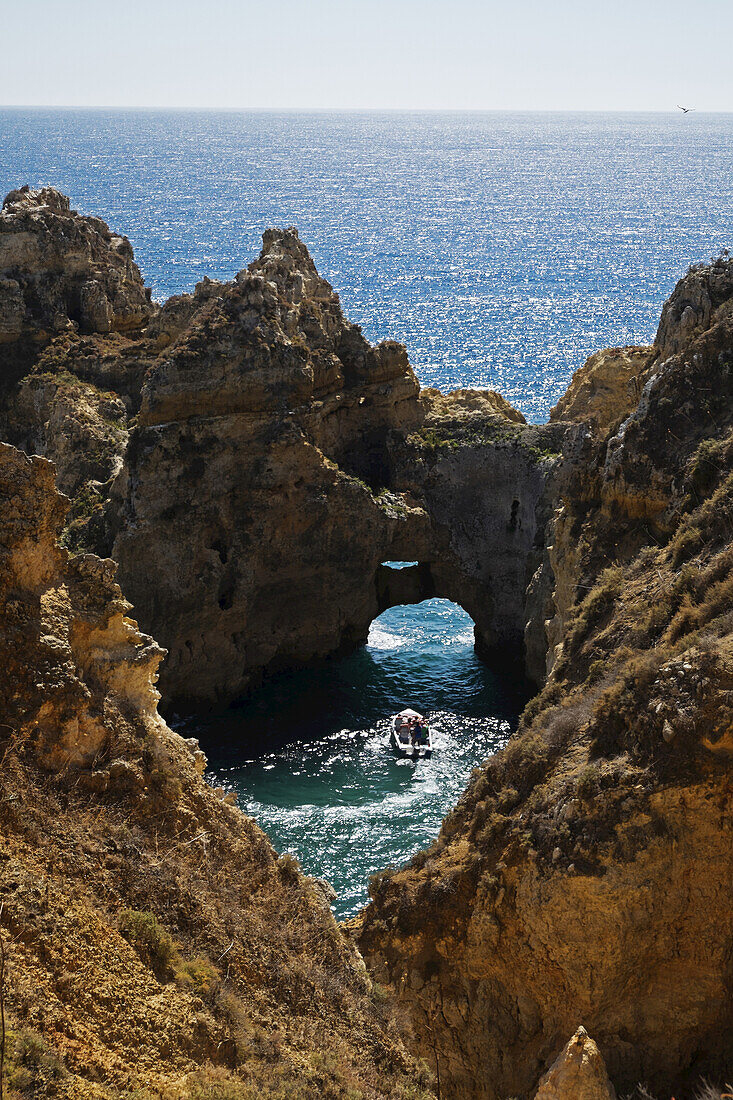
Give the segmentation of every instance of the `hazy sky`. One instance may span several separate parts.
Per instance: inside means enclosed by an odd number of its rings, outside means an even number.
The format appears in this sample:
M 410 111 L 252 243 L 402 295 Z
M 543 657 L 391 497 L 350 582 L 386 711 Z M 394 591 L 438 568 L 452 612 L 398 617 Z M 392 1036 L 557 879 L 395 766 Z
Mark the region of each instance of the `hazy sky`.
M 733 0 L 376 0 L 114 0 L 36 0 L 29 4 L 0 0 L 0 104 L 246 107 L 560 109 L 665 110 L 686 102 L 702 110 L 733 110 L 733 67 L 729 62 L 733 38 Z

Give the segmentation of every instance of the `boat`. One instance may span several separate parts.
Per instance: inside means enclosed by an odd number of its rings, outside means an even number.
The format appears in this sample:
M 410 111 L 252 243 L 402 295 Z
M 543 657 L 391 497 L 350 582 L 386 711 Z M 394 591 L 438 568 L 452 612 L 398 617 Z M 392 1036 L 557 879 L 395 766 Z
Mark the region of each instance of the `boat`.
M 430 758 L 433 750 L 432 735 L 429 727 L 422 715 L 410 708 L 406 708 L 392 717 L 390 732 L 390 742 L 397 755 L 409 759 Z M 408 727 L 409 720 L 416 720 L 423 731 L 419 738 L 413 738 L 413 733 Z

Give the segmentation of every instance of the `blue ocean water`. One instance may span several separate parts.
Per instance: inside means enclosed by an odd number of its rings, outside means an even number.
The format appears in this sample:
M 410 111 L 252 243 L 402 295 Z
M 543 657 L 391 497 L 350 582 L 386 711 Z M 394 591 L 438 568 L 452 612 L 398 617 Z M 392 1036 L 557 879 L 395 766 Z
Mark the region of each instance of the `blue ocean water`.
M 586 356 L 601 347 L 652 340 L 662 303 L 689 263 L 704 260 L 733 243 L 733 115 L 205 112 L 0 109 L 0 193 L 26 183 L 55 185 L 70 195 L 77 210 L 100 216 L 131 239 L 140 266 L 157 299 L 191 289 L 204 275 L 228 280 L 257 254 L 265 227 L 296 224 L 320 271 L 340 293 L 345 312 L 374 341 L 391 336 L 405 343 L 422 385 L 496 387 L 532 421 L 542 421 Z M 237 789 L 242 805 L 262 823 L 279 849 L 296 851 L 307 871 L 330 878 L 340 894 L 334 911 L 345 916 L 363 904 L 368 874 L 404 859 L 430 841 L 476 765 L 505 740 L 523 697 L 521 678 L 499 680 L 472 652 L 472 624 L 463 610 L 442 600 L 389 610 L 373 626 L 368 645 L 353 656 L 271 682 L 249 701 L 218 715 L 182 718 L 182 728 L 201 737 L 216 780 Z M 432 760 L 414 765 L 394 760 L 386 744 L 387 716 L 406 704 L 418 705 L 438 722 L 437 750 Z
M 99 215 L 131 239 L 140 265 L 158 300 L 190 288 L 205 275 L 227 279 L 256 256 L 264 227 L 297 224 L 320 270 L 340 292 L 346 312 L 374 340 L 391 337 L 404 341 L 423 385 L 497 387 L 533 421 L 544 419 L 574 371 L 594 349 L 652 339 L 662 302 L 690 262 L 705 259 L 733 241 L 733 115 L 667 114 L 215 112 L 0 109 L 0 190 L 51 182 L 70 194 L 78 210 Z

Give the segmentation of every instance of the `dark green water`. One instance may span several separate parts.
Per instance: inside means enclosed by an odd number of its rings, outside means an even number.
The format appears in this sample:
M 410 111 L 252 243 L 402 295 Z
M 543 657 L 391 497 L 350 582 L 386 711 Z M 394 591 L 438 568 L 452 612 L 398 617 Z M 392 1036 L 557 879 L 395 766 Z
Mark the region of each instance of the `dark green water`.
M 238 792 L 240 805 L 266 830 L 278 850 L 294 852 L 307 873 L 328 879 L 339 894 L 333 908 L 339 919 L 354 913 L 366 902 L 369 875 L 390 865 L 401 865 L 436 836 L 443 818 L 464 790 L 470 771 L 505 742 L 525 697 L 520 676 L 514 684 L 493 674 L 473 652 L 473 624 L 464 611 L 449 601 L 434 599 L 415 606 L 393 608 L 374 621 L 367 646 L 347 658 L 326 663 L 322 667 L 277 678 L 242 705 L 204 720 L 192 718 L 179 727 L 184 734 L 198 736 L 209 758 L 211 780 Z M 436 748 L 431 760 L 414 763 L 395 758 L 388 743 L 388 717 L 406 705 L 416 706 L 430 717 Z

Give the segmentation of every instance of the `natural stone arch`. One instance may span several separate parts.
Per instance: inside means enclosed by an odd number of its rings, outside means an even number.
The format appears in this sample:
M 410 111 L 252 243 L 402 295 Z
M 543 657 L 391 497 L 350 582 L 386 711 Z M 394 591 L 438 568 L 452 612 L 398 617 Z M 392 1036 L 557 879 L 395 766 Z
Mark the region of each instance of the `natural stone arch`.
M 406 565 L 399 568 L 383 563 L 378 568 L 375 579 L 377 595 L 378 615 L 394 606 L 416 604 L 437 596 L 429 562 L 417 562 L 416 564 Z
M 483 588 L 478 589 L 454 562 L 449 564 L 440 560 L 422 560 L 409 565 L 401 563 L 399 569 L 385 562 L 379 565 L 375 577 L 377 616 L 394 606 L 415 605 L 434 598 L 449 600 L 468 614 L 473 623 L 476 648 L 479 654 L 490 659 L 495 648 L 495 640 L 485 624 L 490 623 L 493 605 L 491 593 Z

